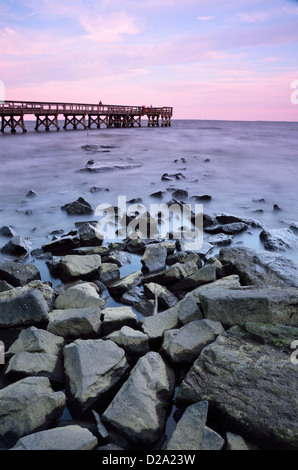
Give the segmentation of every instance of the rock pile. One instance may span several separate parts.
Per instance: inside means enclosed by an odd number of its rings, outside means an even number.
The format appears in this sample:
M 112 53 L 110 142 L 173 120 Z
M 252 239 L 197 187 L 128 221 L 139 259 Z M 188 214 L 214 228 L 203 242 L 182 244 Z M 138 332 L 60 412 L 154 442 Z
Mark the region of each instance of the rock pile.
M 56 289 L 42 280 L 37 268 L 33 265 L 13 261 L 0 265 L 0 338 L 5 344 L 5 363 L 0 370 L 0 447 L 14 449 L 104 449 L 107 444 L 123 449 L 209 450 L 264 448 L 298 449 L 297 368 L 292 346 L 298 343 L 298 266 L 276 253 L 236 247 L 222 247 L 216 256 L 193 252 L 183 252 L 181 243 L 128 240 L 120 244 L 94 245 L 94 233 L 90 225 L 83 230 L 53 241 L 43 247 L 62 282 Z M 216 221 L 225 235 L 245 230 L 251 221 L 235 220 L 221 214 Z M 167 419 L 171 412 L 176 422 L 174 429 L 167 429 Z M 131 253 L 138 251 L 139 266 L 131 263 Z M 130 263 L 130 274 L 121 275 L 121 267 Z M 71 419 L 63 420 L 66 412 L 71 414 Z

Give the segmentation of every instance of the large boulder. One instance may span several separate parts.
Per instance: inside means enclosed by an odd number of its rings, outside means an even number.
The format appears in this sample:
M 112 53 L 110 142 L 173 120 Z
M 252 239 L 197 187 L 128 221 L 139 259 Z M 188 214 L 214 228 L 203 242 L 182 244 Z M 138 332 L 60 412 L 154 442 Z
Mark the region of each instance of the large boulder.
M 4 280 L 10 284 L 15 287 L 23 286 L 34 280 L 40 280 L 41 278 L 40 273 L 38 269 L 35 265 L 29 264 L 24 264 L 17 262 L 8 262 L 0 264 L 0 279 Z
M 11 450 L 59 450 L 57 451 L 68 450 L 72 451 L 77 450 L 96 450 L 98 443 L 97 438 L 86 428 L 76 425 L 68 425 L 66 426 L 58 427 L 51 429 L 34 433 L 19 439 L 15 445 Z
M 240 247 L 230 247 L 220 249 L 220 260 L 225 266 L 226 274 L 238 274 L 243 285 L 270 286 L 278 286 L 276 287 L 291 286 L 298 287 L 298 265 L 291 260 L 279 254 L 266 251 Z
M 139 356 L 144 355 L 150 350 L 149 345 L 149 340 L 148 336 L 144 333 L 138 330 L 136 330 L 128 326 L 124 325 L 120 330 L 115 331 L 109 335 L 108 335 L 107 339 L 114 341 L 117 345 L 125 350 L 129 354 L 135 355 Z
M 230 329 L 224 335 L 220 335 L 214 342 L 204 348 L 199 357 L 195 362 L 180 385 L 176 398 L 176 405 L 185 406 L 198 401 L 207 399 L 217 414 L 221 416 L 229 430 L 240 434 L 252 443 L 256 442 L 261 446 L 272 446 L 278 448 L 298 448 L 297 411 L 297 366 L 290 360 L 291 351 L 287 343 L 289 335 L 297 338 L 297 329 L 281 326 L 277 332 L 277 326 L 252 323 L 249 328 L 237 326 Z M 268 334 L 273 327 L 272 335 Z
M 281 228 L 277 229 L 265 229 L 261 231 L 260 235 L 259 235 L 264 244 L 265 249 L 274 251 L 275 250 L 286 251 L 290 249 L 295 249 L 298 245 L 298 238 L 290 229 L 286 228 Z
M 152 272 L 159 271 L 165 268 L 167 254 L 167 250 L 165 246 L 160 244 L 151 244 L 146 246 L 144 254 L 141 260 L 143 267 L 143 272 Z
M 28 256 L 30 251 L 31 247 L 27 240 L 20 236 L 16 235 L 7 243 L 2 247 L 1 251 L 6 254 L 8 254 L 15 257 L 22 258 Z
M 114 387 L 127 371 L 129 366 L 123 349 L 119 347 L 113 342 L 109 340 L 95 339 L 82 340 L 78 339 L 68 345 L 64 349 L 64 362 L 66 381 L 67 385 L 66 392 L 71 407 L 76 408 L 80 411 L 85 411 L 97 401 L 101 398 L 106 397 L 107 393 Z
M 206 291 L 200 294 L 200 299 L 201 305 L 205 318 L 216 321 L 220 321 L 224 326 L 228 327 L 248 321 L 287 325 L 292 326 L 298 326 L 298 312 L 297 308 L 298 298 L 298 288 L 272 287 L 241 287 L 237 289 L 222 289 L 217 287 Z
M 140 270 L 127 275 L 112 283 L 108 286 L 108 289 L 111 295 L 117 297 L 121 297 L 124 293 L 128 291 L 133 287 L 140 284 L 143 278 L 143 274 Z
M 11 384 L 0 390 L 0 442 L 5 446 L 12 446 L 21 437 L 31 433 L 46 429 L 54 424 L 62 413 L 66 402 L 65 394 L 62 391 L 54 392 L 50 385 L 49 379 L 45 377 L 28 377 Z
M 174 372 L 165 363 L 161 356 L 156 352 L 151 351 L 139 359 L 127 380 L 116 395 L 102 416 L 103 421 L 108 425 L 112 427 L 125 436 L 128 440 L 138 444 L 144 444 L 149 445 L 155 442 L 161 435 L 164 428 L 169 403 L 174 390 Z
M 209 320 L 203 319 L 191 322 L 179 329 L 169 330 L 165 331 L 161 351 L 165 353 L 169 360 L 174 363 L 192 363 L 197 358 L 204 347 L 215 340 L 218 335 L 222 334 L 224 330 L 220 323 Z
M 78 338 L 85 335 L 99 335 L 101 330 L 101 308 L 94 306 L 96 307 L 90 307 L 74 309 L 54 310 L 49 313 L 49 321 L 47 326 L 47 330 L 52 333 L 67 338 L 67 337 Z
M 98 270 L 101 265 L 101 256 L 96 254 L 91 254 L 89 255 L 67 255 L 62 258 L 59 263 L 59 266 L 62 279 L 66 281 L 72 279 L 76 279 L 76 278 L 89 280 L 97 276 L 98 278 Z
M 35 288 L 25 293 L 5 299 L 0 299 L 0 328 L 6 328 L 20 326 L 39 324 L 48 320 L 48 307 L 41 292 Z
M 133 311 L 131 307 L 120 306 L 118 307 L 107 307 L 101 310 L 102 318 L 102 334 L 107 335 L 119 329 L 123 326 L 137 327 L 137 315 Z
M 81 215 L 92 214 L 93 210 L 91 206 L 84 198 L 80 197 L 77 200 L 67 204 L 66 204 L 60 208 L 68 213 L 68 214 L 73 215 Z
M 105 299 L 101 298 L 98 292 L 96 285 L 90 282 L 82 282 L 68 288 L 61 293 L 57 298 L 55 302 L 55 307 L 58 309 L 75 309 L 91 307 L 102 307 L 105 303 Z
M 71 253 L 81 245 L 81 242 L 79 237 L 75 235 L 68 235 L 70 236 L 66 236 L 56 239 L 55 239 L 50 242 L 43 245 L 42 248 L 45 252 L 49 252 L 53 254 L 54 255 L 63 256 Z
M 7 289 L 3 292 L 0 293 L 0 299 L 7 299 L 27 292 L 32 289 L 38 289 L 42 294 L 50 309 L 52 307 L 55 299 L 55 295 L 54 291 L 51 286 L 39 280 L 34 280 L 23 286 Z

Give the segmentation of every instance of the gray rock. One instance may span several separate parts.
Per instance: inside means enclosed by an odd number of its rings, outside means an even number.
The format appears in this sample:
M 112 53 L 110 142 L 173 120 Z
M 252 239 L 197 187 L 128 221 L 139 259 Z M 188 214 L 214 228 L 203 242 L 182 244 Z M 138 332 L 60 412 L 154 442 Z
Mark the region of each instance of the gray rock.
M 250 287 L 243 287 L 236 289 L 222 289 L 218 288 L 212 289 L 200 294 L 200 299 L 201 305 L 205 318 L 216 321 L 220 321 L 224 326 L 228 327 L 248 321 L 277 324 L 282 324 L 292 326 L 298 326 L 298 313 L 297 309 L 298 295 L 298 288 Z
M 168 256 L 166 261 L 168 266 L 177 263 L 184 263 L 188 261 L 193 261 L 200 267 L 202 266 L 202 262 L 197 252 L 191 252 L 179 251 L 177 252 L 172 254 Z
M 5 371 L 6 376 L 15 375 L 19 377 L 24 377 L 33 376 L 37 377 L 41 376 L 49 378 L 50 382 L 63 384 L 64 375 L 63 366 L 63 359 L 61 355 L 57 355 L 46 353 L 41 353 L 37 352 L 33 353 L 24 351 L 25 352 L 20 352 L 12 356 Z
M 45 377 L 27 377 L 0 390 L 0 441 L 9 446 L 14 445 L 17 439 L 28 434 L 51 427 L 62 413 L 66 402 L 65 394 L 61 391 L 57 392 L 53 391 L 50 385 L 49 379 Z
M 126 292 L 121 296 L 120 300 L 123 304 L 132 306 L 135 310 L 145 316 L 150 316 L 153 314 L 154 306 L 154 302 L 146 297 L 141 287 L 137 286 L 133 286 L 131 289 Z
M 77 235 L 79 236 L 82 247 L 99 246 L 102 244 L 102 237 L 97 235 L 99 235 L 96 229 L 96 226 L 87 222 L 80 226 L 78 230 Z
M 63 347 L 65 342 L 63 338 L 59 335 L 53 334 L 43 329 L 37 328 L 33 326 L 28 328 L 21 330 L 15 342 L 11 345 L 6 354 L 10 356 L 24 351 L 32 353 L 44 353 L 48 354 L 57 355 L 61 353 Z
M 0 299 L 0 328 L 4 328 L 38 324 L 48 320 L 48 307 L 40 291 L 33 289 L 25 293 L 6 299 Z
M 157 314 L 158 315 L 151 316 L 140 320 L 140 324 L 142 331 L 148 335 L 151 340 L 158 340 L 162 338 L 165 331 L 170 329 L 174 329 L 178 327 L 179 323 L 178 310 L 175 306 L 165 311 Z
M 146 246 L 144 254 L 141 260 L 143 267 L 143 271 L 147 273 L 159 271 L 165 268 L 167 254 L 167 250 L 165 246 L 158 244 L 152 244 Z
M 128 354 L 134 354 L 139 356 L 145 354 L 150 351 L 149 344 L 149 339 L 147 335 L 140 331 L 125 325 L 119 330 L 114 332 L 107 336 L 107 340 L 108 339 L 116 343 L 120 347 L 124 349 Z
M 102 318 L 102 335 L 108 335 L 114 331 L 118 330 L 124 326 L 137 327 L 137 315 L 133 311 L 131 307 L 126 307 L 107 307 L 101 310 Z
M 219 233 L 214 235 L 209 236 L 206 240 L 206 242 L 211 244 L 214 245 L 227 245 L 231 244 L 234 238 L 234 236 L 223 233 Z
M 164 428 L 167 412 L 167 407 L 174 390 L 174 373 L 165 363 L 160 355 L 155 352 L 149 352 L 138 360 L 129 377 L 114 398 L 102 416 L 103 421 L 114 428 L 126 437 L 128 440 L 138 444 L 152 444 L 159 438 Z
M 120 271 L 118 265 L 115 263 L 108 263 L 104 262 L 100 267 L 98 271 L 100 281 L 107 285 L 120 279 Z
M 170 286 L 170 290 L 174 292 L 181 290 L 190 290 L 205 284 L 212 282 L 216 280 L 216 266 L 213 264 L 206 264 L 195 272 L 189 276 L 188 276 L 174 284 L 175 285 Z
M 15 445 L 11 450 L 59 450 L 57 451 L 66 450 L 95 450 L 98 444 L 97 438 L 87 429 L 77 425 L 68 425 L 34 433 L 19 439 Z
M 217 213 L 215 216 L 218 223 L 222 224 L 243 223 L 250 226 L 255 227 L 262 227 L 262 224 L 258 221 L 254 219 L 245 217 L 241 217 L 230 214 L 224 213 Z
M 132 258 L 131 254 L 121 250 L 112 250 L 101 259 L 105 263 L 111 263 L 115 264 L 119 267 L 121 267 L 132 262 Z
M 218 322 L 203 319 L 201 320 L 193 321 L 179 329 L 169 330 L 165 331 L 164 338 L 161 350 L 165 353 L 169 360 L 174 363 L 193 363 L 194 361 L 199 355 L 204 347 L 215 340 L 217 336 L 224 332 L 222 325 Z
M 206 425 L 208 406 L 208 402 L 206 401 L 201 401 L 187 407 L 179 421 L 167 445 L 166 451 L 201 450 L 221 450 L 224 444 L 224 440 L 216 433 L 207 427 Z
M 71 253 L 76 249 L 80 247 L 81 242 L 80 241 L 80 237 L 76 236 L 69 235 L 69 236 L 62 237 L 54 240 L 42 246 L 42 247 L 45 252 L 49 252 L 53 254 L 54 255 L 63 256 Z
M 165 287 L 160 285 L 156 283 L 148 283 L 144 285 L 144 292 L 148 299 L 150 299 L 154 300 L 156 295 L 157 295 L 158 302 L 158 306 L 162 308 L 166 308 L 167 309 L 172 307 L 177 304 L 178 300 L 176 296 Z
M 1 293 L 9 291 L 13 289 L 13 286 L 5 281 L 1 280 L 0 281 L 0 294 L 3 294 Z
M 8 299 L 21 294 L 28 292 L 33 289 L 39 290 L 42 294 L 44 299 L 49 307 L 50 309 L 54 303 L 55 295 L 54 291 L 49 284 L 44 283 L 39 280 L 34 280 L 36 281 L 31 281 L 26 285 L 13 288 L 0 293 L 0 299 Z
M 27 240 L 20 236 L 16 235 L 6 244 L 2 247 L 1 251 L 12 256 L 19 257 L 21 258 L 29 255 L 31 247 Z
M 78 338 L 84 335 L 92 335 L 96 334 L 99 335 L 101 331 L 101 309 L 98 307 L 87 307 L 87 308 L 55 310 L 49 313 L 49 320 L 47 330 L 52 333 L 67 338 L 67 337 Z
M 40 273 L 38 269 L 35 265 L 29 264 L 23 264 L 16 262 L 9 262 L 0 264 L 0 278 L 15 287 L 22 286 L 29 283 L 30 281 L 37 280 L 41 279 Z
M 60 270 L 62 279 L 66 281 L 75 278 L 92 280 L 91 279 L 97 276 L 99 267 L 101 266 L 101 256 L 96 254 L 92 254 L 90 255 L 67 255 L 62 258 L 59 263 Z
M 243 450 L 257 450 L 257 448 L 255 445 L 248 442 L 241 436 L 237 434 L 231 432 L 227 432 L 226 435 L 226 442 L 227 440 L 226 450 L 242 451 Z
M 298 265 L 291 260 L 279 254 L 261 250 L 257 250 L 240 247 L 230 247 L 220 249 L 220 259 L 222 263 L 226 265 L 226 270 L 228 274 L 238 274 L 243 285 L 270 286 L 291 286 L 298 287 Z
M 102 307 L 105 305 L 105 301 L 99 295 L 95 284 L 88 282 L 83 282 L 76 285 L 69 287 L 58 296 L 55 302 L 55 307 L 58 309 L 74 309 L 92 307 Z
M 280 228 L 278 229 L 269 229 L 271 230 L 266 229 L 262 230 L 260 234 L 260 238 L 264 243 L 264 248 L 268 250 L 275 250 L 286 251 L 290 249 L 295 249 L 298 245 L 298 239 L 296 235 L 289 229 L 285 228 Z
M 81 197 L 75 201 L 65 205 L 60 208 L 63 210 L 65 210 L 68 214 L 73 215 L 77 215 L 92 214 L 93 210 L 90 204 L 85 200 Z
M 185 263 L 176 263 L 171 266 L 167 269 L 157 274 L 153 275 L 149 275 L 144 278 L 144 283 L 152 282 L 164 285 L 168 287 L 178 283 L 178 282 L 187 278 L 194 274 L 198 272 L 198 266 L 194 261 L 189 261 Z
M 136 271 L 121 278 L 108 286 L 108 289 L 111 295 L 118 297 L 120 297 L 134 286 L 140 284 L 143 278 L 143 275 L 141 271 Z
M 67 383 L 67 396 L 70 402 L 81 410 L 86 410 L 113 388 L 116 384 L 127 371 L 129 366 L 126 359 L 124 350 L 111 341 L 102 339 L 84 340 L 78 339 L 64 348 L 64 360 L 65 372 Z
M 2 236 L 9 237 L 13 237 L 17 236 L 17 234 L 13 228 L 9 226 L 2 226 L 0 229 L 0 235 Z
M 290 350 L 286 351 L 271 344 L 258 344 L 256 337 L 244 331 L 239 335 L 239 327 L 233 327 L 226 334 L 218 337 L 216 341 L 205 347 L 182 382 L 177 393 L 176 402 L 179 406 L 207 399 L 214 409 L 221 413 L 222 418 L 228 422 L 230 430 L 236 429 L 244 438 L 252 441 L 266 443 L 281 448 L 297 448 L 298 442 L 298 434 L 297 427 L 293 424 L 297 417 L 297 366 L 290 361 Z

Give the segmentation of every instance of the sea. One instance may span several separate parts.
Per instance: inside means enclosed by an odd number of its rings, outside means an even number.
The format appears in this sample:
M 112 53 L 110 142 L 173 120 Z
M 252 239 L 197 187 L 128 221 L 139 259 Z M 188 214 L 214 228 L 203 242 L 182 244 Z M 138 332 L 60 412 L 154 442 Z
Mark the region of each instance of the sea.
M 70 216 L 60 207 L 82 197 L 96 210 L 100 204 L 118 205 L 119 195 L 127 201 L 139 199 L 146 208 L 158 201 L 150 195 L 161 190 L 163 194 L 162 202 L 169 202 L 175 189 L 187 190 L 188 196 L 184 201 L 193 207 L 196 196 L 209 196 L 209 200 L 203 199 L 198 201 L 203 205 L 203 212 L 213 216 L 219 213 L 226 213 L 259 221 L 263 227 L 277 228 L 298 226 L 298 200 L 297 187 L 298 165 L 298 122 L 262 122 L 187 120 L 173 120 L 170 127 L 148 127 L 145 120 L 141 127 L 64 130 L 61 121 L 61 130 L 35 131 L 33 121 L 26 122 L 27 133 L 18 130 L 14 135 L 9 132 L 0 134 L 0 227 L 6 225 L 14 227 L 15 232 L 28 239 L 33 248 L 37 248 L 52 238 L 51 233 L 56 230 L 67 232 L 74 229 L 75 222 L 90 220 L 90 216 Z M 236 237 L 235 242 L 262 249 L 262 243 L 257 236 L 251 236 L 251 231 Z M 0 248 L 7 242 L 7 238 L 0 236 Z M 296 257 L 296 252 L 286 252 L 290 256 Z

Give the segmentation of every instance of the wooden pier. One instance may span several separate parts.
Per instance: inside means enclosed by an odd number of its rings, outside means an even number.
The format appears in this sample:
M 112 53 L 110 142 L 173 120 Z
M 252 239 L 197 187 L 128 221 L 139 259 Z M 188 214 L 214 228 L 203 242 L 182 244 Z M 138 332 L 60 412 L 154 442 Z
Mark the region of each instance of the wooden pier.
M 6 128 L 15 134 L 19 127 L 23 133 L 27 132 L 24 117 L 30 115 L 35 116 L 36 120 L 35 131 L 42 129 L 49 131 L 51 127 L 59 131 L 59 116 L 64 116 L 64 122 L 63 129 L 71 128 L 76 129 L 81 128 L 86 129 L 106 127 L 132 127 L 136 126 L 141 127 L 141 121 L 142 117 L 147 117 L 147 122 L 149 127 L 161 126 L 164 127 L 171 126 L 171 120 L 173 113 L 173 107 L 156 107 L 112 105 L 94 104 L 66 103 L 21 101 L 5 101 L 0 103 L 1 132 L 5 132 Z

